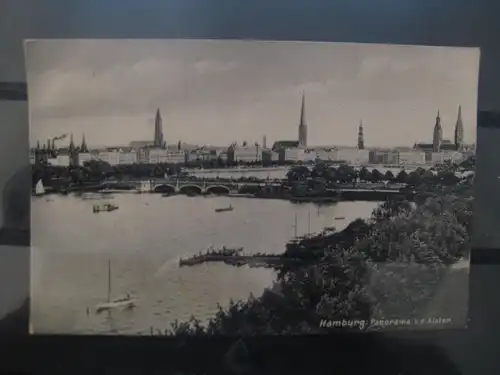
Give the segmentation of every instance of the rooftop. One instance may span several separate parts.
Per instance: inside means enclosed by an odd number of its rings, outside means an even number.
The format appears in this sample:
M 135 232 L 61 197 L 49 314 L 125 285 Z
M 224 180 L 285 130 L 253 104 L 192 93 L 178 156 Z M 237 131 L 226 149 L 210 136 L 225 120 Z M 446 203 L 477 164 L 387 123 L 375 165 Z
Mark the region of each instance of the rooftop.
M 274 151 L 281 149 L 288 148 L 296 148 L 299 146 L 299 142 L 297 141 L 287 140 L 283 140 L 281 141 L 277 141 L 273 144 L 272 149 Z

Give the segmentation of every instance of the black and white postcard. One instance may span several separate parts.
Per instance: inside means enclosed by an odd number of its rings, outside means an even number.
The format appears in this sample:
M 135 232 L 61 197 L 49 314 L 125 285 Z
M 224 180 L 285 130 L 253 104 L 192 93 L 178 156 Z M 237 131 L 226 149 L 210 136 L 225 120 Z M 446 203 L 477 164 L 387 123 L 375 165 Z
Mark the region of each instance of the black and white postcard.
M 464 328 L 467 324 L 469 264 L 474 179 L 479 48 L 222 40 L 28 40 L 25 45 L 30 121 L 30 154 L 32 166 L 32 236 L 31 329 L 34 334 L 164 335 L 285 335 L 325 333 L 335 330 L 365 331 Z

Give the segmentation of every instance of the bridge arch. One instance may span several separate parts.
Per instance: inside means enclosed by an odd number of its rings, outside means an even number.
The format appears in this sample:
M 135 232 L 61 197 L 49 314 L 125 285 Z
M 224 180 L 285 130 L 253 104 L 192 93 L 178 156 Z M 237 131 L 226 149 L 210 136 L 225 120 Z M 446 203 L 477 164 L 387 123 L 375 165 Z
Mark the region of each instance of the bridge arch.
M 208 193 L 219 195 L 226 195 L 230 193 L 230 191 L 229 187 L 222 185 L 214 185 L 207 188 L 206 191 Z
M 194 193 L 199 195 L 203 193 L 202 188 L 198 185 L 192 184 L 188 184 L 190 185 L 185 185 L 181 187 L 180 186 L 179 192 L 182 194 Z
M 176 192 L 175 186 L 168 184 L 161 184 L 154 187 L 153 191 L 159 193 L 167 193 L 172 194 Z

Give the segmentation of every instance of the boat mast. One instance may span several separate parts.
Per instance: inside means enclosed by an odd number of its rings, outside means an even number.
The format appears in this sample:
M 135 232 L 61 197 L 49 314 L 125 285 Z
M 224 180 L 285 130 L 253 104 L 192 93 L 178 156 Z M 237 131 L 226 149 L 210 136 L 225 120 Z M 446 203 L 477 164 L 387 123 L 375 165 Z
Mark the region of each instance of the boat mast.
M 309 210 L 308 215 L 308 234 L 311 234 L 311 214 Z
M 111 302 L 111 262 L 109 258 L 108 263 L 108 302 Z
M 298 224 L 297 223 L 297 214 L 295 211 L 294 226 L 294 238 L 297 238 L 298 237 L 297 228 Z

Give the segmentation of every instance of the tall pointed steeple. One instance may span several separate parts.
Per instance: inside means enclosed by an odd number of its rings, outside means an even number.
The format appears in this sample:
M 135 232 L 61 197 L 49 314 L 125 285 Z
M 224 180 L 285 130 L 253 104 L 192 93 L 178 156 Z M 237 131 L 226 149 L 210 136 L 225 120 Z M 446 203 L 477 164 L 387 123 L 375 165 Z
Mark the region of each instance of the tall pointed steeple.
M 41 148 L 40 145 L 40 141 L 38 140 L 37 139 L 36 148 L 38 150 L 42 149 Z
M 155 123 L 154 138 L 153 145 L 156 147 L 163 147 L 164 145 L 163 133 L 162 124 L 162 119 L 160 111 L 158 107 L 155 118 Z
M 456 121 L 454 139 L 455 146 L 457 150 L 461 150 L 463 148 L 464 142 L 464 129 L 462 120 L 462 116 L 461 105 L 459 105 L 458 112 L 457 123 Z
M 69 149 L 70 153 L 74 152 L 76 148 L 74 142 L 73 133 L 71 133 L 70 136 L 70 140 Z
M 299 147 L 307 147 L 307 125 L 305 115 L 305 94 L 303 91 L 302 96 L 302 100 L 300 118 L 300 122 L 298 132 L 298 139 Z
M 303 91 L 302 96 L 301 111 L 300 124 L 306 124 L 305 113 L 305 94 Z
M 360 123 L 358 131 L 358 149 L 364 149 L 364 140 L 363 125 L 361 120 L 360 119 Z
M 81 151 L 86 153 L 87 151 L 88 153 L 88 147 L 86 143 L 86 138 L 84 132 L 82 135 L 82 140 L 80 149 Z
M 439 152 L 441 148 L 441 146 L 443 139 L 443 133 L 441 123 L 440 113 L 439 110 L 438 110 L 434 127 L 433 134 L 433 152 Z

